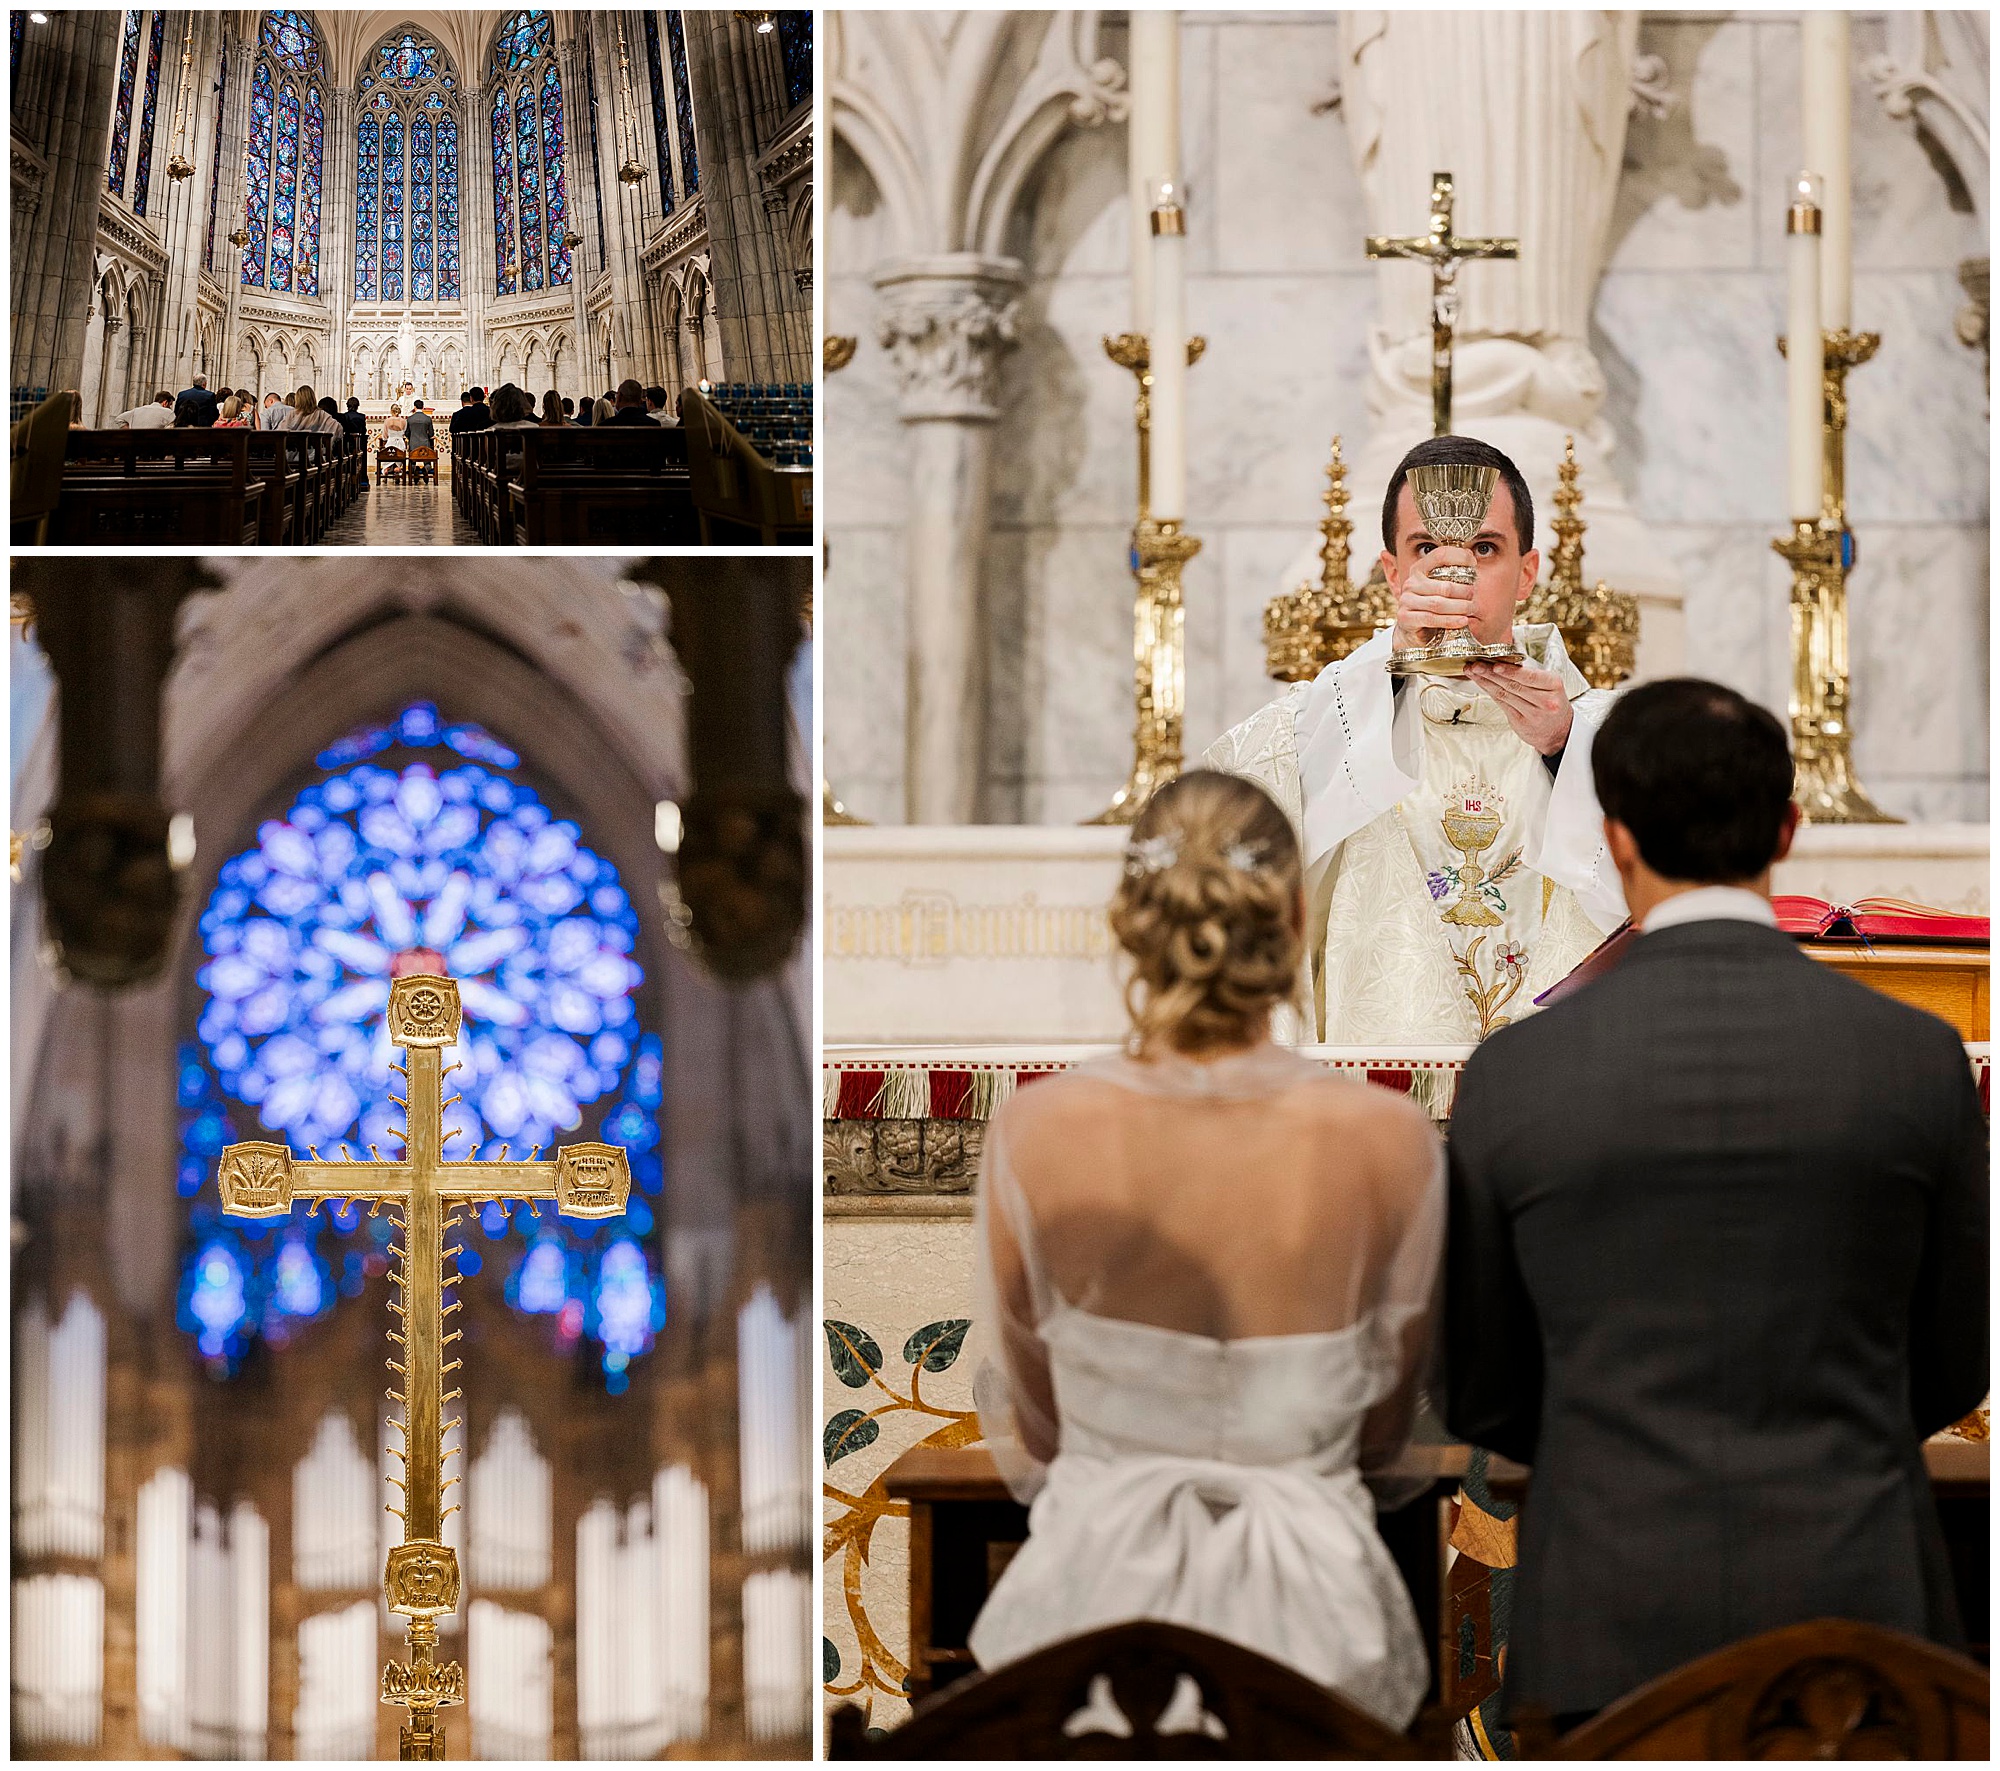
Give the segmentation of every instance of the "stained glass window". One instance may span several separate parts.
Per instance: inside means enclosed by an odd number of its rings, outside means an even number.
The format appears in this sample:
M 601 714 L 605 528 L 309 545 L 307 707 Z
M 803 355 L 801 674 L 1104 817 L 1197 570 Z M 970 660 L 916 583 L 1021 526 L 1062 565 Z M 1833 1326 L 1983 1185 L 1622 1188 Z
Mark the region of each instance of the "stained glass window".
M 548 243 L 549 287 L 568 285 L 571 273 L 571 250 L 564 242 L 569 229 L 563 151 L 564 146 L 561 86 L 554 59 L 549 60 L 542 79 L 540 102 L 543 142 Z
M 517 103 L 518 182 L 520 213 L 521 280 L 524 291 L 536 291 L 543 287 L 542 254 L 541 165 L 536 126 L 536 105 L 532 84 L 522 86 Z
M 672 67 L 673 85 L 681 160 L 682 187 L 685 195 L 692 196 L 700 189 L 700 172 L 682 11 L 672 10 L 665 14 Z
M 251 286 L 263 286 L 264 273 L 273 115 L 276 99 L 270 64 L 260 59 L 253 77 L 247 149 L 247 228 L 251 238 L 243 254 L 242 283 Z
M 775 16 L 783 66 L 788 104 L 795 106 L 809 101 L 812 95 L 813 61 L 812 47 L 813 15 L 810 10 L 778 11 Z
M 314 78 L 322 66 L 316 29 L 303 13 L 276 12 L 264 14 L 252 88 L 246 156 L 249 243 L 242 256 L 242 283 L 317 298 L 325 141 L 324 93 Z
M 495 209 L 497 293 L 503 295 L 515 293 L 517 277 L 511 194 L 513 181 L 511 144 L 512 136 L 511 110 L 505 88 L 495 93 L 491 116 Z
M 136 215 L 145 215 L 148 198 L 157 107 L 159 77 L 164 41 L 165 13 L 155 11 L 150 35 L 147 71 L 137 163 L 133 184 L 133 205 Z
M 442 300 L 461 300 L 459 238 L 459 168 L 456 121 L 446 114 L 439 119 L 437 137 L 437 216 L 439 293 Z
M 277 11 L 264 14 L 259 41 L 260 51 L 270 54 L 280 67 L 299 74 L 318 75 L 322 70 L 321 54 L 316 30 L 310 20 L 302 13 L 294 11 Z
M 634 1184 L 626 1216 L 598 1225 L 487 1205 L 466 1230 L 462 1274 L 505 1263 L 504 1296 L 523 1315 L 549 1317 L 558 1348 L 589 1335 L 614 1394 L 664 1324 L 664 1292 L 652 1240 L 663 1173 L 658 1147 L 664 1047 L 639 1021 L 638 920 L 615 869 L 518 779 L 516 754 L 478 727 L 446 724 L 434 706 L 420 703 L 323 751 L 320 776 L 222 868 L 201 920 L 200 1022 L 178 1057 L 179 1193 L 192 1203 L 178 1320 L 215 1372 L 235 1370 L 258 1339 L 277 1345 L 386 1270 L 391 1214 L 299 1204 L 287 1218 L 244 1223 L 221 1216 L 212 1178 L 221 1147 L 244 1138 L 280 1138 L 299 1149 L 391 1144 L 386 1129 L 400 1118 L 384 1022 L 390 976 L 399 960 L 445 969 L 460 982 L 464 1032 L 446 1061 L 462 1065 L 444 1129 L 464 1136 L 453 1148 L 490 1160 L 502 1149 L 590 1136 L 626 1149 Z
M 400 117 L 392 113 L 384 119 L 383 130 L 382 292 L 384 301 L 399 302 L 403 299 L 403 189 L 403 126 Z
M 143 18 L 142 12 L 128 12 L 126 16 L 115 107 L 108 175 L 108 189 L 122 196 L 125 192 L 130 143 L 130 128 Z
M 410 218 L 411 252 L 411 292 L 413 300 L 428 301 L 434 297 L 432 145 L 433 124 L 421 118 L 411 125 Z
M 599 135 L 599 115 L 594 63 L 594 38 L 587 30 L 584 35 L 585 65 L 592 176 L 591 183 L 596 209 L 597 238 L 599 247 L 598 264 L 601 270 L 608 262 L 604 217 L 603 194 L 604 177 Z
M 548 12 L 540 10 L 511 13 L 502 23 L 496 41 L 494 71 L 507 74 L 521 67 L 552 47 L 552 27 Z
M 219 180 L 223 126 L 227 93 L 228 54 L 226 49 L 220 54 L 213 126 L 213 140 L 210 202 L 204 252 L 204 268 L 212 273 L 214 269 L 214 251 L 219 203 Z
M 295 200 L 298 150 L 299 102 L 295 88 L 287 81 L 278 95 L 270 258 L 269 288 L 285 292 L 292 287 L 292 257 L 296 236 Z
M 676 202 L 675 185 L 672 169 L 672 116 L 667 100 L 667 81 L 655 11 L 648 10 L 644 15 L 648 67 L 660 179 L 662 214 L 671 214 Z
M 300 221 L 297 254 L 297 293 L 309 297 L 318 295 L 319 222 L 323 161 L 324 114 L 318 88 L 308 88 L 305 107 L 305 123 L 302 151 L 299 196 Z
M 26 14 L 20 10 L 11 10 L 10 15 L 10 95 L 17 95 L 19 74 L 25 37 Z
M 378 224 L 379 126 L 373 113 L 364 113 L 358 126 L 357 218 L 355 293 L 356 301 L 379 300 Z
M 397 39 L 380 47 L 378 58 L 381 77 L 407 87 L 418 86 L 440 75 L 440 52 L 437 46 L 406 29 Z

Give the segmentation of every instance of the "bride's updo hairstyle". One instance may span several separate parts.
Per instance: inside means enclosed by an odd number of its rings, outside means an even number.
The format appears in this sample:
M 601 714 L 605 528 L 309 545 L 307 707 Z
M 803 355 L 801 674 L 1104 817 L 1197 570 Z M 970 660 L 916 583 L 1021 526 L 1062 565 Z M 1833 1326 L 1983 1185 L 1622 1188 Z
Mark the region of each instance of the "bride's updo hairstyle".
M 1198 1053 L 1247 1044 L 1262 1034 L 1272 1008 L 1294 994 L 1304 939 L 1296 918 L 1303 869 L 1298 842 L 1284 811 L 1258 785 L 1238 776 L 1200 769 L 1182 775 L 1152 796 L 1135 824 L 1110 913 L 1111 927 L 1134 964 L 1125 995 L 1139 1050 Z

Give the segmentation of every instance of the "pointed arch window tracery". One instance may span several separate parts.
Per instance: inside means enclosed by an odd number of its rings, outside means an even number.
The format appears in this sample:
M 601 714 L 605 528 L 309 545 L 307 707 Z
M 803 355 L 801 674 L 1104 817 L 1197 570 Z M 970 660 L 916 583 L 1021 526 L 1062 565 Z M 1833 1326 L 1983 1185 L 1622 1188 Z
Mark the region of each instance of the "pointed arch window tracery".
M 437 39 L 412 26 L 401 26 L 382 39 L 364 61 L 357 84 L 355 300 L 394 303 L 455 303 L 461 300 L 459 104 L 461 89 L 455 64 Z
M 319 295 L 321 193 L 324 168 L 324 65 L 318 29 L 308 13 L 279 10 L 262 15 L 252 81 L 246 161 L 249 242 L 242 255 L 242 285 L 314 298 Z
M 572 269 L 565 157 L 566 140 L 562 91 L 549 12 L 534 9 L 507 15 L 499 29 L 489 73 L 495 203 L 496 294 L 507 295 L 569 285 Z

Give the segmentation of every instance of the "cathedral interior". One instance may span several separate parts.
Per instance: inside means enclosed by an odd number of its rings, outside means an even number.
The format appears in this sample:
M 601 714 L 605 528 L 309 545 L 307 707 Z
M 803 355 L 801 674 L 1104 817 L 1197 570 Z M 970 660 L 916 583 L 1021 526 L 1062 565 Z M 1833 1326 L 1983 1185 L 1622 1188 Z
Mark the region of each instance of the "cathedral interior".
M 11 12 L 12 418 L 64 389 L 77 392 L 86 430 L 193 385 L 289 397 L 302 386 L 362 413 L 375 440 L 393 408 L 455 414 L 464 390 L 517 384 L 539 408 L 547 391 L 586 404 L 630 381 L 662 391 L 670 415 L 687 389 L 784 390 L 809 402 L 812 358 L 812 12 L 328 11 Z M 333 541 L 464 541 L 440 492 L 399 528 L 360 522 Z
M 38 1757 L 394 1758 L 399 1712 L 380 1696 L 406 1625 L 384 1607 L 384 1559 L 402 1537 L 391 1343 L 418 1337 L 393 1242 L 409 1211 L 329 1198 L 256 1219 L 230 1215 L 216 1185 L 219 1153 L 240 1139 L 359 1151 L 404 1135 L 384 1006 L 392 979 L 414 970 L 457 978 L 465 1013 L 443 1122 L 461 1160 L 592 1138 L 630 1168 L 623 1212 L 587 1221 L 503 1199 L 460 1214 L 444 1309 L 463 1339 L 445 1408 L 446 1544 L 465 1572 L 437 1652 L 464 1667 L 464 1706 L 441 1710 L 451 1757 L 803 1757 L 810 1692 L 811 1103 L 804 827 L 811 721 L 805 561 L 594 559 L 466 566 L 334 558 L 61 562 L 16 564 L 13 642 L 14 1752 Z M 735 819 L 766 847 L 746 872 L 713 839 Z

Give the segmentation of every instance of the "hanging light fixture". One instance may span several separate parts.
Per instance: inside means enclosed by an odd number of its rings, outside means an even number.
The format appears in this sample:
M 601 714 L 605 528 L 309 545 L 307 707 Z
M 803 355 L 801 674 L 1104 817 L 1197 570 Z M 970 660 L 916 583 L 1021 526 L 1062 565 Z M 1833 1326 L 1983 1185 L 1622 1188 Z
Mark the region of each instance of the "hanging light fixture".
M 192 176 L 195 168 L 185 154 L 193 17 L 190 11 L 185 25 L 177 117 L 175 150 L 165 169 L 171 181 L 178 183 Z
M 248 226 L 248 197 L 246 192 L 243 216 L 237 227 L 226 236 L 229 243 L 239 249 L 247 247 L 251 238 Z
M 770 12 L 737 10 L 736 16 L 748 22 L 753 23 L 757 34 L 764 35 L 772 33 L 776 28 L 775 16 Z
M 621 183 L 631 187 L 641 183 L 649 174 L 636 152 L 636 142 L 626 144 L 624 124 L 621 120 L 620 134 L 623 157 L 617 175 Z M 624 119 L 632 119 L 634 115 L 625 23 L 621 13 L 619 20 L 620 74 L 622 104 L 620 109 Z

